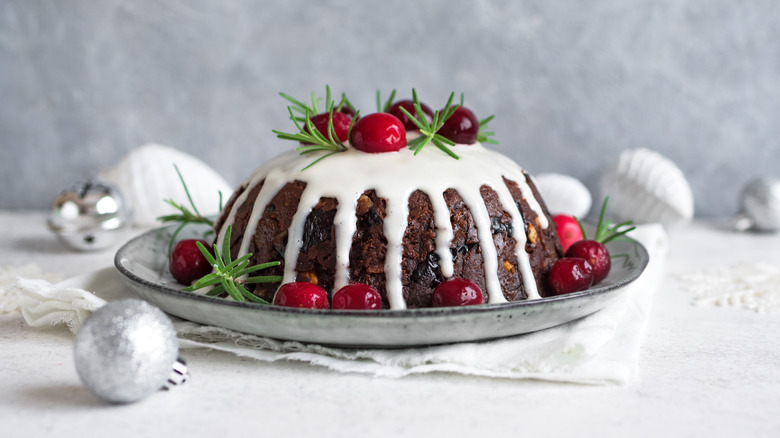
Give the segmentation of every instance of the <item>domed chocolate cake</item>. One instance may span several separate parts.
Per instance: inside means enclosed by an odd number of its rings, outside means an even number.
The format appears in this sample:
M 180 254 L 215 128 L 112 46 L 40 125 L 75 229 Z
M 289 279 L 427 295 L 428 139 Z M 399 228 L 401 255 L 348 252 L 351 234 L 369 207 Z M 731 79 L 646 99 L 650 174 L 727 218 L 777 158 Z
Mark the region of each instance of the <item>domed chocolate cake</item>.
M 393 153 L 372 154 L 353 149 L 331 156 L 304 170 L 312 160 L 293 151 L 282 155 L 262 166 L 236 190 L 216 224 L 217 248 L 222 246 L 226 227 L 232 225 L 231 247 L 234 259 L 251 251 L 253 264 L 279 260 L 281 265 L 263 273 L 283 275 L 283 282 L 304 281 L 316 284 L 332 292 L 349 283 L 367 283 L 382 295 L 383 308 L 400 309 L 430 306 L 433 289 L 446 279 L 455 277 L 473 280 L 485 294 L 485 302 L 492 303 L 538 298 L 547 295 L 546 273 L 562 253 L 550 216 L 530 176 L 511 160 L 478 144 L 451 146 L 460 159 L 456 161 L 435 147 L 427 147 L 417 155 L 405 148 Z M 253 293 L 271 302 L 278 284 L 257 284 Z

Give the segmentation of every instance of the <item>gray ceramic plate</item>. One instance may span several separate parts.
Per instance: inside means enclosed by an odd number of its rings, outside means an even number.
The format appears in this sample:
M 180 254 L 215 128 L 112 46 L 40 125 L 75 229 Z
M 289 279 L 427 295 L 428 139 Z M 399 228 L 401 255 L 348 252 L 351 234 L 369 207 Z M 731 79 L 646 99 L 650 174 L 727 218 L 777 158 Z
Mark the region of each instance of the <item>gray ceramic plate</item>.
M 348 347 L 404 347 L 486 340 L 532 332 L 569 322 L 588 315 L 610 304 L 638 277 L 647 265 L 649 257 L 642 244 L 632 241 L 611 242 L 608 246 L 611 253 L 626 255 L 615 259 L 609 276 L 597 287 L 581 292 L 538 300 L 466 307 L 370 311 L 356 311 L 297 309 L 238 302 L 181 291 L 182 286 L 174 281 L 167 269 L 167 250 L 172 228 L 166 227 L 148 232 L 128 242 L 116 253 L 115 264 L 123 280 L 139 297 L 156 305 L 168 313 L 195 322 L 273 338 Z M 181 238 L 202 236 L 203 228 L 189 227 L 180 234 Z

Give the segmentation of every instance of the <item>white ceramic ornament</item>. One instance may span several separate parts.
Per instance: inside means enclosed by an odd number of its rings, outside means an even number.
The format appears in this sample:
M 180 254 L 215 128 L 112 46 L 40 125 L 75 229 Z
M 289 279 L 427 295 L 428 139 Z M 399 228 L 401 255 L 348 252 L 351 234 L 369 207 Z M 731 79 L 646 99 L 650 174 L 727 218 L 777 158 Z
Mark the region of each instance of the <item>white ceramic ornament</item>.
M 602 188 L 604 196 L 609 196 L 609 210 L 619 221 L 632 220 L 637 223 L 660 223 L 666 226 L 680 225 L 691 221 L 694 213 L 694 202 L 691 188 L 683 173 L 672 161 L 657 153 L 646 149 L 636 149 L 623 152 L 617 161 L 607 168 L 602 180 Z
M 592 196 L 590 192 L 584 184 L 576 178 L 562 174 L 552 173 L 536 175 L 533 179 L 544 200 L 547 207 L 551 214 L 563 214 L 573 216 L 579 218 L 584 218 L 590 211 L 592 204 Z
M 121 189 L 133 211 L 133 223 L 138 226 L 147 227 L 159 225 L 156 217 L 178 213 L 173 207 L 163 201 L 169 198 L 180 204 L 190 205 L 185 190 L 174 168 L 174 164 L 178 167 L 186 183 L 195 205 L 203 216 L 218 215 L 220 204 L 219 192 L 221 191 L 225 202 L 234 189 L 215 171 L 197 158 L 173 148 L 157 144 L 146 144 L 133 150 L 114 167 L 100 173 L 100 178 L 115 184 Z

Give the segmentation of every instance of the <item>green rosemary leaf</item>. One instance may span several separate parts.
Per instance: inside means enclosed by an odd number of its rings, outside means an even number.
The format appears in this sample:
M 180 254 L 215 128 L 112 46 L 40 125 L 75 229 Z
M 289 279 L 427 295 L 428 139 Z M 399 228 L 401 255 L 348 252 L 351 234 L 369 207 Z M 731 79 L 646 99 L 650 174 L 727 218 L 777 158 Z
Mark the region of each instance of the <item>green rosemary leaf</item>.
M 291 103 L 293 108 L 297 111 L 302 113 L 306 113 L 306 111 L 311 109 L 307 104 L 300 101 L 284 93 L 280 92 L 279 95 Z
M 427 122 L 427 119 L 423 113 L 421 119 L 419 115 L 422 113 L 421 107 L 418 111 L 416 105 L 415 108 L 418 115 L 417 117 L 411 115 L 404 107 L 398 107 L 407 117 L 411 121 L 421 130 L 430 130 L 430 127 Z M 423 122 L 420 121 L 423 120 Z
M 377 90 L 376 94 L 376 98 L 377 112 L 387 112 L 392 104 L 396 94 L 396 90 L 393 89 L 389 97 L 384 104 L 382 103 L 381 94 L 380 90 Z
M 174 163 L 174 167 L 183 186 L 188 199 L 192 208 L 196 214 L 197 216 L 201 216 L 198 210 L 193 201 L 187 186 L 179 169 L 177 165 L 175 164 Z
M 332 155 L 343 151 L 333 151 L 329 153 L 318 158 L 303 168 L 302 171 L 304 171 L 309 168 L 316 164 L 322 160 Z
M 637 226 L 633 226 L 629 228 L 612 234 L 605 238 L 601 243 L 605 244 L 630 232 L 637 228 L 635 227 Z
M 222 277 L 222 285 L 230 296 L 236 301 L 241 302 L 245 301 L 244 297 L 242 293 L 236 289 L 236 285 L 232 281 Z
M 182 222 L 176 229 L 173 233 L 168 246 L 168 256 L 170 257 L 175 242 L 178 235 L 181 231 L 186 225 L 186 222 Z
M 277 266 L 281 264 L 280 262 L 269 262 L 271 263 L 266 263 L 264 264 L 251 266 L 246 268 L 242 271 L 241 272 L 241 276 L 249 274 L 255 272 L 259 270 L 267 269 L 269 267 L 273 266 Z
M 252 255 L 252 253 L 248 253 L 241 257 L 233 261 L 232 261 L 226 265 L 226 269 L 227 271 L 231 271 L 239 265 L 245 262 L 249 263 L 248 262 Z
M 223 241 L 222 254 L 222 258 L 223 264 L 221 267 L 224 269 L 230 262 L 230 258 L 232 257 L 230 245 L 231 245 L 232 229 L 232 224 L 226 228 L 224 239 Z
M 451 157 L 457 160 L 459 159 L 459 156 L 452 151 L 448 146 L 448 143 L 442 140 L 449 140 L 445 138 L 437 135 L 432 138 L 432 142 L 441 150 Z M 449 144 L 454 146 L 454 143 Z
M 323 145 L 312 144 L 308 145 L 300 146 L 295 149 L 303 155 L 309 153 L 322 151 L 329 150 L 334 150 L 329 146 Z
M 268 283 L 276 283 L 282 281 L 282 276 L 258 276 L 256 277 L 251 277 L 247 279 L 243 282 L 247 284 Z
M 318 104 L 318 100 L 314 92 L 311 93 L 312 105 L 312 111 L 314 114 L 318 114 L 319 112 Z
M 260 269 L 265 269 L 281 265 L 281 262 L 279 261 L 270 261 L 272 262 L 261 263 L 263 264 L 255 265 L 260 267 Z
M 356 109 L 352 103 L 350 102 L 345 93 L 342 93 L 340 102 L 336 105 L 335 109 L 336 111 L 340 111 L 345 107 L 352 109 L 354 111 L 356 111 Z
M 382 107 L 380 112 L 388 112 L 394 101 L 396 95 L 396 91 L 397 90 L 393 89 L 385 103 Z
M 432 141 L 433 137 L 431 136 L 426 136 L 424 137 L 419 137 L 422 141 L 417 143 L 413 146 L 413 150 L 415 151 L 414 155 L 417 155 L 426 145 Z
M 210 264 L 211 266 L 216 267 L 218 264 L 215 258 L 207 248 L 200 242 L 196 242 L 196 245 L 203 255 L 207 260 Z
M 209 280 L 200 279 L 189 288 L 185 289 L 187 291 L 192 291 L 201 289 L 209 286 L 213 286 L 222 282 L 222 277 L 216 276 Z
M 216 263 L 213 266 L 218 270 L 223 270 L 225 266 L 223 259 L 219 251 L 216 247 L 216 244 L 214 247 L 214 259 Z
M 492 115 L 479 121 L 479 126 L 482 127 L 486 125 L 492 120 L 495 118 L 495 115 Z
M 291 134 L 273 130 L 274 133 L 277 134 L 277 138 L 288 140 L 298 141 L 302 142 L 306 142 L 310 141 L 309 136 L 302 134 Z
M 267 304 L 265 305 L 270 304 L 269 302 L 259 297 L 258 297 L 249 291 L 246 291 L 248 290 L 241 288 L 244 290 L 243 294 L 248 300 L 254 302 L 254 303 Z
M 232 268 L 228 270 L 225 275 L 234 278 L 241 278 L 244 274 L 244 270 L 249 266 L 250 262 L 247 260 Z
M 226 292 L 223 286 L 221 284 L 206 293 L 207 296 L 219 296 Z
M 415 151 L 419 144 L 426 141 L 427 137 L 417 137 L 407 143 L 407 147 Z
M 485 131 L 485 128 L 487 128 L 487 124 L 497 116 L 491 116 L 483 119 L 479 121 L 479 130 L 477 133 L 477 142 L 483 143 L 498 144 L 498 142 L 489 137 L 491 137 L 497 134 L 492 131 Z

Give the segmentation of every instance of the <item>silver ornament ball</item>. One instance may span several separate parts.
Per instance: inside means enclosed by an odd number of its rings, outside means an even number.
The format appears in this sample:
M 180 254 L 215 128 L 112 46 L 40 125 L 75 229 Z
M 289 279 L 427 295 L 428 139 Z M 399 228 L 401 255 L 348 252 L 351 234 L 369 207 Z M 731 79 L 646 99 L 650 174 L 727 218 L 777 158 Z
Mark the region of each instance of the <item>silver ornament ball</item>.
M 52 204 L 48 224 L 49 228 L 69 247 L 79 250 L 90 250 L 103 249 L 115 243 L 121 235 L 117 232 L 122 230 L 128 222 L 130 217 L 130 211 L 119 189 L 110 183 L 98 181 L 89 181 L 77 184 L 59 193 Z
M 764 178 L 752 181 L 743 188 L 740 199 L 740 206 L 743 228 L 753 229 L 759 231 L 770 232 L 780 230 L 780 180 Z
M 169 318 L 158 308 L 138 299 L 127 299 L 107 303 L 88 318 L 76 336 L 74 350 L 76 370 L 85 387 L 101 398 L 114 403 L 127 403 L 137 401 L 164 387 L 172 373 L 177 367 L 178 343 L 175 330 Z M 177 373 L 186 377 L 186 370 Z

